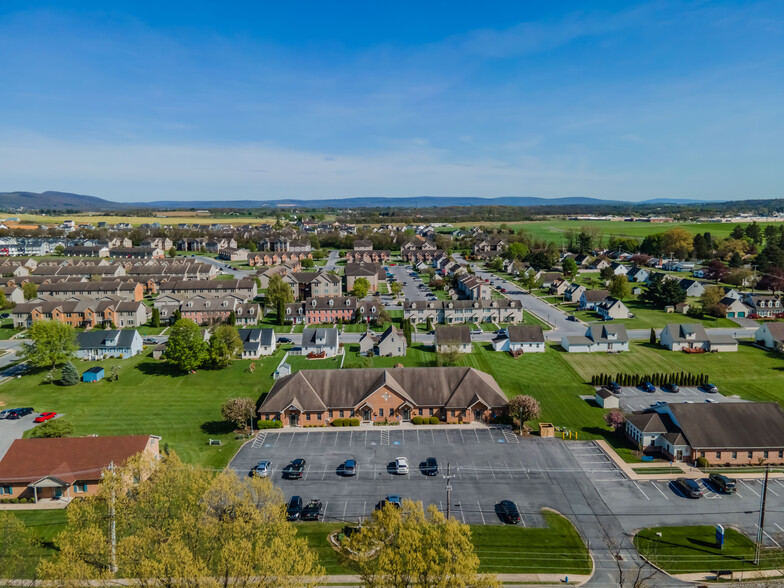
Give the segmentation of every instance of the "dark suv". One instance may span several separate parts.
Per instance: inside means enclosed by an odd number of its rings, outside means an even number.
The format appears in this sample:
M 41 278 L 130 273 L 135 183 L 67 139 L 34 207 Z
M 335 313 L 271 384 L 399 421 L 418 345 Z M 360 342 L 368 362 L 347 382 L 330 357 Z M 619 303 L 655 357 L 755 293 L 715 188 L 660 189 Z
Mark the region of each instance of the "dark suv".
M 620 384 L 618 382 L 612 381 L 608 386 L 611 392 L 617 394 L 621 393 L 622 388 Z
M 287 520 L 292 521 L 299 519 L 302 511 L 303 505 L 303 499 L 299 496 L 292 496 L 287 505 L 286 510 L 286 516 Z
M 300 519 L 304 521 L 318 521 L 321 515 L 322 509 L 322 504 L 321 500 L 317 499 L 313 499 L 308 502 L 306 506 L 301 510 Z
M 510 500 L 503 500 L 498 504 L 497 511 L 503 522 L 509 524 L 517 524 L 522 520 L 516 504 Z
M 15 409 L 10 412 L 6 418 L 12 420 L 19 419 L 23 417 L 33 413 L 33 408 L 27 407 Z
M 672 382 L 669 382 L 661 386 L 662 390 L 663 390 L 670 393 L 677 393 L 681 390 L 680 389 L 678 385 Z
M 432 476 L 436 476 L 438 473 L 438 465 L 436 457 L 428 457 L 425 461 L 422 471 L 425 475 Z
M 709 478 L 710 482 L 723 493 L 730 494 L 736 492 L 736 481 L 721 474 L 715 473 L 710 473 Z
M 679 478 L 674 482 L 674 486 L 685 496 L 689 498 L 701 498 L 702 494 L 699 485 L 695 480 L 684 478 Z

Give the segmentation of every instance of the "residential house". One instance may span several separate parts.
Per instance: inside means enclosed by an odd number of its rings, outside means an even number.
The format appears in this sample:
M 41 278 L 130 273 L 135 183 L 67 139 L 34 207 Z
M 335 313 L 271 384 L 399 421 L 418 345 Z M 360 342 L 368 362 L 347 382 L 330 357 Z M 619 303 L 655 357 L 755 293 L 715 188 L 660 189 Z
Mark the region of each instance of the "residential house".
M 489 283 L 478 277 L 472 274 L 465 273 L 459 276 L 456 283 L 457 290 L 468 300 L 492 300 L 492 289 Z
M 546 349 L 545 338 L 542 328 L 537 325 L 511 325 L 506 328 L 506 334 L 493 339 L 492 343 L 494 351 L 507 351 L 514 354 L 521 353 L 544 353 Z
M 339 330 L 335 328 L 322 328 L 305 328 L 302 334 L 302 343 L 300 347 L 292 349 L 290 353 L 306 355 L 311 354 L 325 354 L 325 357 L 333 357 L 339 354 L 340 350 L 339 334 Z
M 725 316 L 728 318 L 741 318 L 745 317 L 750 313 L 749 308 L 738 299 L 730 297 L 723 297 L 719 304 L 725 309 Z
M 145 453 L 157 459 L 159 455 L 159 437 L 147 435 L 132 436 L 100 436 L 15 439 L 0 463 L 0 490 L 3 498 L 23 498 L 38 501 L 44 499 L 70 500 L 77 497 L 92 496 L 97 493 L 104 471 L 112 465 L 120 468 L 134 455 Z
M 340 322 L 353 322 L 357 320 L 368 322 L 376 320 L 383 305 L 379 298 L 374 298 L 368 301 L 364 301 L 352 296 L 345 297 L 341 296 L 316 296 L 301 302 L 292 303 L 285 305 L 285 312 L 286 320 L 290 320 L 296 324 L 314 325 L 319 324 L 334 324 Z
M 215 280 L 177 280 L 160 282 L 159 289 L 160 294 L 182 294 L 190 296 L 200 295 L 213 296 L 221 296 L 234 295 L 245 299 L 254 298 L 258 292 L 255 280 L 248 278 L 243 279 Z
M 499 256 L 505 252 L 508 247 L 508 243 L 505 239 L 499 238 L 485 238 L 474 243 L 473 248 L 473 254 L 476 259 L 485 259 Z
M 770 296 L 746 293 L 743 298 L 745 303 L 752 308 L 751 313 L 759 317 L 764 318 L 775 316 L 783 312 L 780 298 L 776 296 Z
M 608 324 L 593 324 L 588 327 L 584 336 L 564 336 L 561 340 L 561 345 L 567 352 L 574 353 L 609 352 L 620 352 L 629 350 L 629 339 L 624 324 Z
M 22 304 L 25 300 L 24 293 L 21 287 L 14 285 L 10 285 L 6 286 L 2 286 L 2 290 L 7 302 L 17 304 Z
M 599 257 L 593 261 L 590 267 L 597 270 L 601 270 L 605 268 L 610 267 L 610 262 L 603 258 Z
M 776 465 L 784 464 L 784 411 L 777 402 L 724 402 L 720 403 L 670 403 L 626 416 L 625 435 L 648 455 L 657 455 L 667 460 L 683 461 L 696 465 L 697 458 L 703 458 L 712 466 L 728 465 L 733 466 L 757 465 L 761 463 Z
M 771 350 L 784 351 L 784 322 L 766 322 L 759 327 L 755 333 L 755 342 Z
M 543 270 L 539 270 L 535 276 L 537 281 L 541 283 L 541 288 L 549 288 L 555 280 L 563 279 L 563 275 L 558 272 L 547 272 Z
M 38 288 L 38 295 L 42 297 L 48 297 L 64 299 L 73 296 L 100 298 L 107 295 L 116 296 L 124 300 L 140 302 L 144 299 L 144 286 L 138 282 L 118 280 L 110 281 L 64 282 L 41 284 Z
M 219 251 L 217 258 L 226 261 L 247 261 L 250 254 L 250 250 L 243 248 L 224 248 Z
M 345 257 L 347 264 L 352 263 L 366 263 L 383 264 L 387 263 L 390 258 L 390 250 L 369 250 L 362 248 L 364 249 L 347 250 Z
M 242 356 L 243 359 L 257 359 L 263 356 L 268 356 L 275 352 L 276 348 L 276 337 L 274 329 L 270 328 L 253 328 L 249 329 L 239 329 L 238 332 L 243 345 Z
M 359 343 L 361 355 L 373 355 L 385 357 L 398 356 L 405 356 L 407 351 L 407 343 L 402 331 L 390 326 L 379 336 L 369 330 L 361 336 Z
M 132 247 L 119 247 L 117 248 L 110 249 L 110 256 L 115 258 L 136 259 L 156 259 L 163 258 L 165 254 L 165 250 L 158 248 Z
M 704 293 L 705 289 L 703 284 L 697 281 L 685 278 L 678 282 L 681 289 L 685 292 L 687 296 L 692 297 L 699 297 Z
M 353 241 L 353 251 L 373 251 L 373 242 L 370 240 L 365 240 L 357 239 Z
M 437 326 L 435 329 L 434 345 L 437 352 L 442 353 L 454 349 L 461 353 L 471 353 L 472 347 L 470 328 L 464 325 L 458 326 Z
M 277 275 L 282 276 L 289 273 L 300 272 L 301 270 L 301 266 L 299 262 L 291 263 L 292 262 L 279 265 L 276 265 L 259 271 L 256 275 L 261 284 L 261 288 L 266 290 L 269 286 L 269 281 L 272 276 Z
M 517 300 L 504 298 L 492 300 L 460 300 L 438 301 L 413 301 L 407 300 L 404 304 L 404 317 L 414 324 L 421 323 L 426 323 L 428 318 L 435 324 L 485 323 L 489 322 L 502 323 L 515 323 L 522 322 L 523 318 L 522 303 Z
M 180 298 L 178 307 L 183 318 L 189 319 L 199 325 L 208 325 L 227 322 L 233 312 L 236 325 L 256 325 L 261 315 L 259 303 L 245 303 L 243 297 L 231 294 L 217 296 L 201 294 Z M 156 298 L 154 305 L 160 309 L 160 317 L 162 321 L 174 321 L 174 311 L 171 307 L 171 301 L 177 298 L 170 297 L 162 299 L 160 307 Z
M 691 350 L 714 351 L 738 351 L 738 341 L 729 335 L 708 334 L 702 324 L 694 323 L 683 323 L 681 324 L 667 324 L 660 333 L 660 345 L 672 351 Z
M 40 297 L 18 305 L 11 311 L 14 328 L 30 328 L 34 322 L 41 320 L 54 320 L 68 324 L 74 327 L 88 329 L 105 326 L 140 327 L 147 321 L 147 307 L 141 302 L 126 301 L 116 296 L 104 296 L 97 300 L 88 297 L 72 296 L 65 299 Z
M 626 276 L 628 273 L 628 267 L 620 263 L 614 262 L 610 264 L 610 267 L 613 271 L 614 275 L 622 275 Z
M 627 273 L 628 281 L 639 283 L 646 283 L 650 277 L 651 273 L 647 268 L 636 266 L 632 266 Z
M 95 257 L 108 258 L 110 255 L 110 249 L 106 246 L 92 246 L 73 245 L 63 248 L 63 255 L 67 257 Z
M 600 289 L 596 290 L 586 290 L 580 295 L 578 307 L 581 310 L 594 310 L 596 305 L 600 303 L 604 300 L 609 297 L 609 291 L 605 289 Z
M 571 283 L 566 289 L 563 293 L 563 297 L 565 301 L 578 301 L 582 295 L 586 290 L 585 286 L 575 283 Z
M 504 413 L 508 399 L 491 375 L 468 367 L 437 367 L 407 368 L 330 369 L 304 370 L 278 379 L 264 399 L 258 411 L 261 419 L 280 420 L 284 426 L 326 425 L 334 418 L 360 418 L 364 423 L 409 421 L 415 416 L 435 416 L 444 422 L 487 422 Z
M 619 299 L 612 297 L 608 297 L 597 304 L 595 304 L 594 309 L 596 313 L 605 319 L 625 319 L 630 318 L 631 313 L 626 305 Z
M 346 282 L 345 290 L 350 293 L 353 290 L 355 281 L 360 278 L 364 278 L 368 281 L 370 288 L 369 293 L 377 292 L 379 288 L 379 279 L 383 281 L 385 278 L 385 271 L 379 264 L 365 263 L 347 263 L 344 270 L 344 274 Z
M 282 280 L 290 285 L 295 300 L 305 300 L 309 298 L 320 296 L 329 296 L 336 297 L 342 295 L 342 281 L 340 277 L 336 275 L 321 271 L 315 272 L 293 272 L 282 275 Z
M 103 330 L 96 329 L 77 333 L 77 343 L 79 348 L 76 352 L 76 357 L 88 360 L 98 360 L 110 357 L 129 358 L 141 353 L 143 346 L 142 338 L 137 330 Z
M 549 293 L 553 295 L 560 296 L 564 295 L 566 291 L 571 285 L 568 281 L 562 278 L 557 278 L 550 284 L 549 289 Z
M 237 241 L 233 238 L 220 238 L 218 239 L 210 240 L 205 243 L 204 246 L 207 252 L 214 253 L 219 253 L 222 249 L 229 248 L 237 248 Z

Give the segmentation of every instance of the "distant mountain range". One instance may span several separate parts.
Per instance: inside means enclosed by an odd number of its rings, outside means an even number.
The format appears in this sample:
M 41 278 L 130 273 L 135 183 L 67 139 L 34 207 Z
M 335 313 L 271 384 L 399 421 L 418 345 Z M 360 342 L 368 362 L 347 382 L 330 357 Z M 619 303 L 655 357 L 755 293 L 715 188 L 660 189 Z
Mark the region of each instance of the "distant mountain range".
M 292 208 L 296 207 L 325 208 L 403 208 L 465 206 L 508 206 L 527 207 L 550 206 L 577 206 L 582 207 L 599 206 L 624 207 L 650 205 L 684 205 L 707 202 L 698 200 L 661 198 L 639 202 L 631 202 L 579 197 L 559 198 L 513 197 L 490 198 L 472 197 L 360 197 L 341 199 L 308 200 L 283 199 L 262 201 L 248 200 L 224 201 L 160 201 L 128 203 L 116 202 L 92 196 L 51 191 L 41 193 L 25 192 L 10 192 L 0 193 L 0 208 L 7 210 L 11 209 L 95 211 L 105 211 L 135 209 L 233 208 L 237 209 L 260 208 Z

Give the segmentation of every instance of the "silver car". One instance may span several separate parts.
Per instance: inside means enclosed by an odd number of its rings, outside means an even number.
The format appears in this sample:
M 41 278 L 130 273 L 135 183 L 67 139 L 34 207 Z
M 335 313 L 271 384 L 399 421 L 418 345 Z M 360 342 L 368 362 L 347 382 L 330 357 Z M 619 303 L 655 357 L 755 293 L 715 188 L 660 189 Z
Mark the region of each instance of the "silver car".
M 261 477 L 269 477 L 272 467 L 271 461 L 263 460 L 258 463 L 251 471 L 251 475 Z

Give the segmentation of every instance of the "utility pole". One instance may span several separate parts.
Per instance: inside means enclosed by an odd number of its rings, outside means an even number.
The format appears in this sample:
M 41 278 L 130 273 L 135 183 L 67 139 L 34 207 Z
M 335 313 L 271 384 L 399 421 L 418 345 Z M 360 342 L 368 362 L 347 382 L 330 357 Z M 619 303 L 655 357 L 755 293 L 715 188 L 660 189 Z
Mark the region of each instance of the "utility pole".
M 112 478 L 111 482 L 112 486 L 109 518 L 110 532 L 110 570 L 113 574 L 117 572 L 116 553 L 116 536 L 115 513 L 115 489 L 114 468 L 113 460 L 111 461 L 109 467 L 109 471 L 112 472 Z
M 763 486 L 761 497 L 760 515 L 759 516 L 757 540 L 754 564 L 759 566 L 761 548 L 763 539 L 764 529 L 764 523 L 767 491 L 769 471 L 769 464 L 766 464 Z
M 447 475 L 444 477 L 446 481 L 446 492 L 447 508 L 446 517 L 447 519 L 451 518 L 451 494 L 452 488 L 451 481 L 455 476 L 451 475 L 451 463 L 447 463 Z

